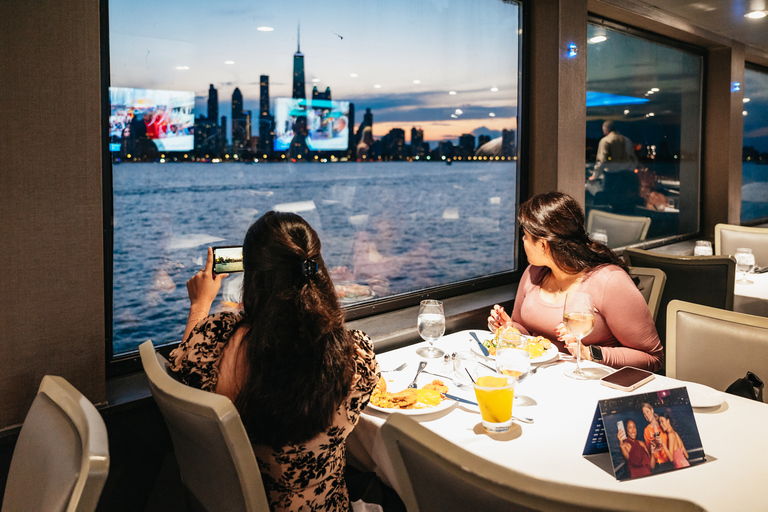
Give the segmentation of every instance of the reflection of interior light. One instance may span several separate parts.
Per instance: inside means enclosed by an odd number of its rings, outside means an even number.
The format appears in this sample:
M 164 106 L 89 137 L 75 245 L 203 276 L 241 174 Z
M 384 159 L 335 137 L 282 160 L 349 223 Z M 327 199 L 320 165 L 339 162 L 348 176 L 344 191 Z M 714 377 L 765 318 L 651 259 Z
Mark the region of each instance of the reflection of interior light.
M 416 79 L 414 80 L 413 81 L 414 84 L 419 84 L 421 83 L 420 80 Z
M 450 96 L 451 95 L 455 95 L 457 94 L 456 91 L 449 91 Z
M 453 118 L 457 118 L 459 117 L 455 114 L 451 114 L 451 117 Z
M 642 98 L 627 96 L 613 94 L 593 91 L 587 91 L 586 96 L 586 107 L 602 106 L 625 105 L 640 104 L 649 102 L 648 98 Z
M 651 88 L 650 90 L 653 92 L 659 92 L 660 89 L 658 88 Z
M 607 40 L 607 37 L 603 35 L 598 35 L 589 39 L 588 42 L 593 44 L 603 42 Z
M 748 103 L 750 100 L 750 98 L 743 98 L 743 103 Z
M 189 70 L 189 67 L 187 66 L 177 66 L 176 69 L 179 70 Z
M 258 31 L 266 32 L 270 32 L 274 30 L 274 28 L 272 27 L 262 26 L 257 28 Z
M 490 114 L 489 112 L 489 117 L 495 117 L 496 114 L 492 112 Z
M 746 116 L 747 115 L 747 111 L 746 110 L 742 112 L 743 116 Z
M 752 11 L 744 15 L 747 17 L 753 19 L 760 19 L 766 17 L 768 14 L 764 11 Z
M 652 113 L 648 113 L 646 117 L 651 117 L 655 116 L 655 113 L 651 112 Z
M 568 46 L 567 57 L 571 58 L 575 57 L 578 53 L 578 48 L 576 44 L 572 43 L 571 42 Z
M 737 92 L 741 90 L 741 86 L 740 82 L 733 82 L 732 85 L 732 92 Z
M 497 87 L 493 87 L 489 90 L 492 92 L 498 92 L 498 88 Z
M 646 94 L 646 95 L 650 95 L 654 94 L 654 91 L 653 90 L 649 90 Z
M 312 80 L 313 83 L 318 83 L 320 80 L 316 78 L 315 78 L 313 79 Z
M 626 115 L 629 114 L 630 111 L 628 110 L 624 110 L 624 114 Z
M 230 61 L 225 61 L 225 65 L 226 64 L 230 65 L 235 64 L 235 61 L 234 61 L 228 60 Z
M 358 77 L 358 74 L 354 73 L 352 73 L 351 72 L 350 77 L 354 78 Z
M 381 85 L 379 84 L 375 84 L 374 87 L 375 88 L 379 89 L 380 87 L 381 89 Z
M 460 109 L 456 109 L 455 112 L 455 114 L 459 115 L 463 114 L 463 111 Z

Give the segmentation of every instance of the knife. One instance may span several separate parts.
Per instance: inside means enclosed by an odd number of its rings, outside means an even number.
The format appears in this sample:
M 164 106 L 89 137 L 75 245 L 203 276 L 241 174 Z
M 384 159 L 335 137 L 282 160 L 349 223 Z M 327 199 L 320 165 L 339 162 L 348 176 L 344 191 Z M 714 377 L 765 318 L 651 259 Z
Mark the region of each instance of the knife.
M 444 396 L 449 399 L 463 403 L 465 403 L 471 405 L 478 406 L 478 403 L 453 395 L 447 393 L 443 393 L 443 397 Z
M 489 352 L 487 348 L 485 347 L 476 334 L 472 331 L 470 331 L 470 334 L 474 339 L 477 343 L 481 351 L 484 356 L 489 356 Z

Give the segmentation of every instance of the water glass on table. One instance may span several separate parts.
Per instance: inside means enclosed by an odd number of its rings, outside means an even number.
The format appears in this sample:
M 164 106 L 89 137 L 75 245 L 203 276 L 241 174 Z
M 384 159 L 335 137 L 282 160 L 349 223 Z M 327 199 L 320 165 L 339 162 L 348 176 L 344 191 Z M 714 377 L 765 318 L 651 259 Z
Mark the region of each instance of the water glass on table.
M 736 267 L 736 271 L 742 274 L 741 278 L 736 281 L 736 284 L 740 284 L 744 285 L 755 284 L 747 278 L 747 273 L 753 272 L 755 265 L 755 259 L 751 249 L 749 248 L 738 248 L 735 253 Z
M 419 335 L 425 340 L 429 342 L 430 346 L 417 349 L 417 354 L 422 357 L 429 359 L 439 358 L 444 356 L 444 351 L 433 346 L 434 342 L 442 337 L 445 331 L 445 319 L 442 301 L 432 300 L 423 300 L 420 304 L 417 327 L 418 326 Z
M 606 229 L 594 229 L 589 235 L 592 240 L 596 242 L 599 242 L 607 246 L 608 244 L 608 237 Z
M 704 240 L 700 240 L 695 242 L 694 252 L 694 256 L 713 256 L 713 251 L 711 242 Z

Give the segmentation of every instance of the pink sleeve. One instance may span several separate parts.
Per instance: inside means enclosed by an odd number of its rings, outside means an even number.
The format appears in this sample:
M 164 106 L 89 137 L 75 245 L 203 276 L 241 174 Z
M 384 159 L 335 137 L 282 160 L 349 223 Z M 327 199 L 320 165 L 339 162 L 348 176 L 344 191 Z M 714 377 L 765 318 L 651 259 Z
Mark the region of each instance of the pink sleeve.
M 649 309 L 643 297 L 637 289 L 629 275 L 623 272 L 612 272 L 605 283 L 602 295 L 601 313 L 611 332 L 621 345 L 621 347 L 602 347 L 603 363 L 615 368 L 626 366 L 632 366 L 655 371 L 661 368 L 663 359 L 663 349 Z
M 515 298 L 513 311 L 511 316 L 514 326 L 524 334 L 531 334 L 522 324 L 522 316 L 521 312 L 525 297 L 531 286 L 531 275 L 530 277 L 531 266 L 529 265 L 524 272 L 519 283 Z

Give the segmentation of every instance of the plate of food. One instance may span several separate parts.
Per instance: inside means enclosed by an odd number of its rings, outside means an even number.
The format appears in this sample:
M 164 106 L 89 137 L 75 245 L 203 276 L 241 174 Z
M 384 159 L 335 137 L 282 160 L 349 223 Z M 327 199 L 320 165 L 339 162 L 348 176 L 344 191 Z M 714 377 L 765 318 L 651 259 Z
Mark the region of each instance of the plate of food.
M 503 336 L 503 339 L 508 343 L 517 343 L 529 353 L 531 364 L 540 364 L 550 362 L 557 359 L 559 354 L 558 348 L 552 344 L 550 340 L 542 336 L 532 336 L 523 334 L 513 327 L 509 327 L 503 330 L 499 329 L 496 334 L 489 333 L 486 338 L 482 342 L 489 352 L 489 356 L 483 356 L 479 347 L 476 343 L 472 345 L 472 351 L 481 357 L 495 360 L 495 356 L 498 344 L 499 336 Z
M 371 290 L 370 286 L 351 282 L 341 282 L 335 284 L 335 288 L 340 304 L 348 304 L 371 299 L 375 297 L 375 293 Z
M 449 388 L 442 379 L 435 379 L 415 389 L 407 388 L 408 383 L 407 379 L 397 378 L 387 378 L 382 376 L 373 393 L 367 408 L 384 413 L 391 413 L 396 412 L 408 415 L 418 415 L 429 414 L 447 409 L 453 405 L 455 401 L 444 397 L 442 393 L 451 393 Z

